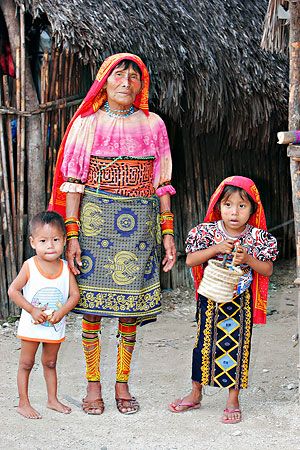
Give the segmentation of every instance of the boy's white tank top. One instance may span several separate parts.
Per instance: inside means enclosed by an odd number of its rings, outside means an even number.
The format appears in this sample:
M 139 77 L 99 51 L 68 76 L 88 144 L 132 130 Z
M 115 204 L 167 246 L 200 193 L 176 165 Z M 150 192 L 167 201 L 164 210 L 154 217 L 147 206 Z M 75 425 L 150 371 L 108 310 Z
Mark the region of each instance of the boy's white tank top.
M 36 255 L 26 261 L 28 268 L 28 280 L 23 289 L 23 294 L 27 301 L 37 307 L 41 307 L 46 306 L 47 309 L 58 310 L 65 304 L 69 296 L 69 269 L 66 261 L 61 260 L 61 269 L 55 278 L 50 278 L 38 268 Z M 21 316 L 18 328 L 17 337 L 25 340 L 41 342 L 50 342 L 55 343 L 62 342 L 65 338 L 65 334 L 66 316 L 58 323 L 54 325 L 48 322 L 41 324 L 34 325 L 32 317 L 27 311 L 22 310 Z

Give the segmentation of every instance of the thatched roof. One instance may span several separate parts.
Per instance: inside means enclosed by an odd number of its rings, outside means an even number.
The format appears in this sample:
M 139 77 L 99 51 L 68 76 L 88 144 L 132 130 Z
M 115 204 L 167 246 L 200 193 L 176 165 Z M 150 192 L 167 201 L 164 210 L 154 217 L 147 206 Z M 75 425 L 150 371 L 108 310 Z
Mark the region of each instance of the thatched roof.
M 261 45 L 263 49 L 279 53 L 288 51 L 289 41 L 289 21 L 285 12 L 288 12 L 288 6 L 289 2 L 286 0 L 269 0 L 267 12 L 265 19 L 262 40 Z
M 122 51 L 127 51 L 138 54 L 146 63 L 150 71 L 152 86 L 152 100 L 156 108 L 171 119 L 189 125 L 199 132 L 207 132 L 226 124 L 232 142 L 240 142 L 275 114 L 280 122 L 287 114 L 287 63 L 285 57 L 268 53 L 260 47 L 263 23 L 268 4 L 267 0 L 240 1 L 236 0 L 217 0 L 213 2 L 205 0 L 132 0 L 128 2 L 115 0 L 14 0 L 19 4 L 24 4 L 26 9 L 34 18 L 46 15 L 57 46 L 69 46 L 87 62 L 100 62 L 110 54 Z M 267 131 L 264 137 L 267 140 Z

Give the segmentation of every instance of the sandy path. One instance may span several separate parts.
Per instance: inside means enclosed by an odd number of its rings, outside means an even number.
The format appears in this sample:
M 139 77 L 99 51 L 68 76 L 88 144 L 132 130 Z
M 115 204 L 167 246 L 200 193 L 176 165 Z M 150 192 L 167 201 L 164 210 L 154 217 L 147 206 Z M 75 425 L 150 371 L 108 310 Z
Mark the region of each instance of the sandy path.
M 293 450 L 300 449 L 300 428 L 298 394 L 298 375 L 296 367 L 299 359 L 299 346 L 294 347 L 291 337 L 297 330 L 296 307 L 296 289 L 291 286 L 295 275 L 293 262 L 279 264 L 272 282 L 269 307 L 274 313 L 268 317 L 268 325 L 254 328 L 252 360 L 250 375 L 250 388 L 241 395 L 244 422 L 236 425 L 224 425 L 219 421 L 226 397 L 226 391 L 207 387 L 202 409 L 178 415 L 170 413 L 167 409 L 168 402 L 188 391 L 190 384 L 190 372 L 191 354 L 195 332 L 193 296 L 187 289 L 164 294 L 165 311 L 156 324 L 150 325 L 139 330 L 139 339 L 133 364 L 131 390 L 141 403 L 141 410 L 137 415 L 123 416 L 116 410 L 114 399 L 114 382 L 116 347 L 115 329 L 117 321 L 105 320 L 103 326 L 103 350 L 102 367 L 103 393 L 106 409 L 101 417 L 84 415 L 80 408 L 80 402 L 85 392 L 84 367 L 80 338 L 80 319 L 76 316 L 69 316 L 68 339 L 62 346 L 58 367 L 60 398 L 72 407 L 73 411 L 68 417 L 45 408 L 46 397 L 41 365 L 38 357 L 31 379 L 30 389 L 32 404 L 44 415 L 42 420 L 27 420 L 18 415 L 14 409 L 17 404 L 16 375 L 20 345 L 14 334 L 14 327 L 1 330 L 0 338 L 2 370 L 0 385 L 0 401 L 1 420 L 0 450 L 29 449 L 33 450 L 68 449 L 126 450 L 131 449 L 230 449 L 234 446 L 241 449 L 274 449 Z

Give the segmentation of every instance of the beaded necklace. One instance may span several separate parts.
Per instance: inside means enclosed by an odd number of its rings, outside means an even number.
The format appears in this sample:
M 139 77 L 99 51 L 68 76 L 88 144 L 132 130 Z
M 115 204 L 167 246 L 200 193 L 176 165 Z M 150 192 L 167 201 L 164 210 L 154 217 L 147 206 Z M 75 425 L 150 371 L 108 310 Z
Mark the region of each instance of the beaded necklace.
M 134 112 L 134 108 L 132 104 L 129 109 L 123 110 L 111 110 L 111 109 L 107 100 L 104 105 L 105 112 L 111 117 L 116 118 L 124 118 L 129 116 L 133 114 Z M 125 112 L 125 114 L 119 114 L 122 113 Z

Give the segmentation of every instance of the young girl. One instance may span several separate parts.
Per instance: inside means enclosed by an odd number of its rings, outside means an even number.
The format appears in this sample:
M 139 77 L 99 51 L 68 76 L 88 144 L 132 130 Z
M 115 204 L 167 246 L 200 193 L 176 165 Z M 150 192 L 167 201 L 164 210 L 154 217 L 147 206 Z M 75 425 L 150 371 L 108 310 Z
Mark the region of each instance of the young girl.
M 29 376 L 35 361 L 35 354 L 41 341 L 43 344 L 42 355 L 41 359 L 47 388 L 48 398 L 47 407 L 54 410 L 67 414 L 71 412 L 70 408 L 60 402 L 57 397 L 57 383 L 56 364 L 58 351 L 61 343 L 65 338 L 65 315 L 76 306 L 79 300 L 79 292 L 74 275 L 69 271 L 66 261 L 60 260 L 66 240 L 66 234 L 64 220 L 60 215 L 54 212 L 42 212 L 33 218 L 30 225 L 30 244 L 37 254 L 25 262 L 16 278 L 12 283 L 8 291 L 9 296 L 22 310 L 17 336 L 21 339 L 21 351 L 17 379 L 19 398 L 19 404 L 17 411 L 26 418 L 38 419 L 42 416 L 31 406 L 28 395 Z
M 206 385 L 229 388 L 229 394 L 222 419 L 225 424 L 241 422 L 241 412 L 238 398 L 240 389 L 247 388 L 252 327 L 252 323 L 265 323 L 268 283 L 268 278 L 272 273 L 274 261 L 278 255 L 276 239 L 266 231 L 266 224 L 264 212 L 257 189 L 252 180 L 239 176 L 225 178 L 212 196 L 204 222 L 191 230 L 186 241 L 187 265 L 192 268 L 197 290 L 203 275 L 203 268 L 209 259 L 223 260 L 225 253 L 229 262 L 235 254 L 235 265 L 240 265 L 243 275 L 235 289 L 232 301 L 225 303 L 217 303 L 210 299 L 198 294 L 198 325 L 197 336 L 193 352 L 192 369 L 192 391 L 186 396 L 171 403 L 168 408 L 173 412 L 178 413 L 199 408 L 202 397 L 202 386 Z

